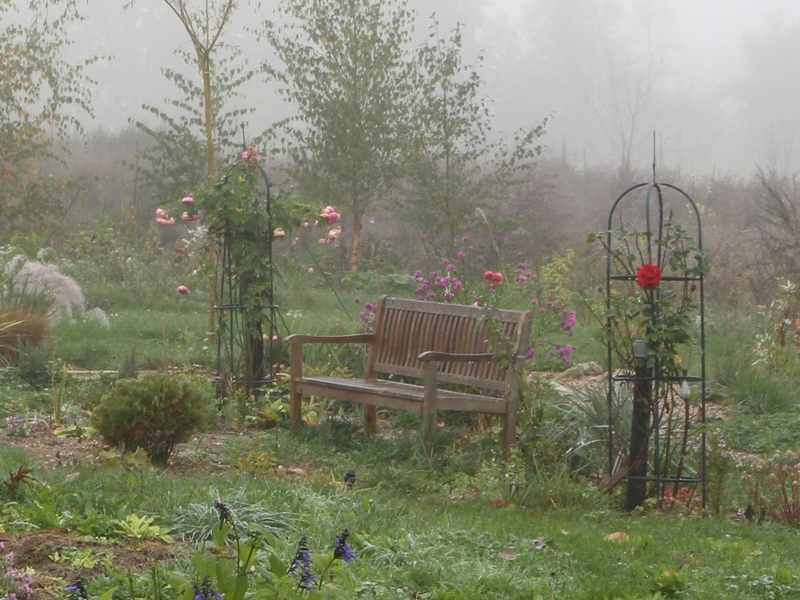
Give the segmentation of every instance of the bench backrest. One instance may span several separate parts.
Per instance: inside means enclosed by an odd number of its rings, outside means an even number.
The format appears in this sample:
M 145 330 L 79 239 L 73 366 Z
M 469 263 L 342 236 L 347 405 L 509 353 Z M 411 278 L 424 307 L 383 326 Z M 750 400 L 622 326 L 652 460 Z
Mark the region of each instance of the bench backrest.
M 465 354 L 491 353 L 495 350 L 492 341 L 500 337 L 492 331 L 502 332 L 502 337 L 508 341 L 510 353 L 516 356 L 524 355 L 528 349 L 532 312 L 486 309 L 488 308 L 385 297 L 377 305 L 375 328 L 376 339 L 367 362 L 367 377 L 374 377 L 378 373 L 423 378 L 424 364 L 416 358 L 423 352 L 432 351 Z M 468 385 L 490 390 L 505 390 L 513 381 L 513 371 L 496 361 L 482 362 L 450 362 L 440 365 L 439 380 L 448 383 Z

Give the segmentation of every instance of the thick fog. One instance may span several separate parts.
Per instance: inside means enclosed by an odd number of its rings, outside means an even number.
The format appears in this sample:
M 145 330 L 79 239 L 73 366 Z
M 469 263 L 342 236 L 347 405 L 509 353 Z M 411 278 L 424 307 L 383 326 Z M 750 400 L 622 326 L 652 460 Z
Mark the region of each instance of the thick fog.
M 483 56 L 481 72 L 486 83 L 485 94 L 493 100 L 497 131 L 508 131 L 549 118 L 544 142 L 549 154 L 569 160 L 573 165 L 643 166 L 651 164 L 655 130 L 659 164 L 688 171 L 750 174 L 756 162 L 796 170 L 800 157 L 792 142 L 800 121 L 800 3 L 795 0 L 444 0 L 412 0 L 409 5 L 418 12 L 416 37 L 424 38 L 434 11 L 444 32 L 462 22 L 467 63 Z M 163 66 L 189 72 L 174 51 L 191 47 L 180 23 L 161 0 L 139 0 L 125 12 L 118 2 L 94 1 L 81 6 L 86 20 L 71 27 L 76 44 L 69 51 L 77 59 L 100 53 L 109 57 L 90 71 L 98 83 L 94 97 L 95 121 L 87 127 L 122 128 L 131 119 L 148 120 L 141 104 L 163 105 L 164 99 L 177 94 L 160 72 Z M 242 2 L 236 23 L 225 34 L 225 42 L 240 46 L 254 68 L 269 56 L 268 46 L 245 30 L 272 16 L 274 2 L 255 7 Z M 267 84 L 253 82 L 241 104 L 258 108 L 249 128 L 254 135 L 288 113 Z

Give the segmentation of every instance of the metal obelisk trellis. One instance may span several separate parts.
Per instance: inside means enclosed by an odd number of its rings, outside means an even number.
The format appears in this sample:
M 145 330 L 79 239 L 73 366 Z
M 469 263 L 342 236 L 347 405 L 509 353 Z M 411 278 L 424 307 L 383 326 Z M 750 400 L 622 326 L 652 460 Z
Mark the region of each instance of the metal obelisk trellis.
M 237 234 L 228 223 L 224 224 L 214 243 L 216 255 L 216 290 L 215 301 L 216 323 L 218 395 L 226 395 L 233 390 L 243 389 L 251 393 L 275 381 L 275 365 L 278 348 L 277 324 L 278 308 L 274 303 L 273 236 L 272 202 L 269 179 L 264 169 L 259 165 L 259 170 L 264 183 L 264 208 L 267 218 L 267 227 L 261 233 L 264 262 L 269 274 L 266 289 L 257 291 L 257 298 L 245 298 L 251 291 L 243 288 L 244 284 L 237 275 L 232 250 Z M 252 300 L 249 311 L 262 316 L 254 321 L 247 317 L 246 304 Z
M 613 342 L 609 333 L 607 351 L 608 387 L 607 391 L 609 475 L 627 480 L 625 508 L 632 511 L 650 495 L 674 503 L 678 500 L 691 504 L 700 485 L 704 507 L 707 499 L 705 414 L 706 396 L 704 302 L 703 270 L 690 274 L 672 271 L 674 265 L 666 253 L 678 215 L 687 215 L 690 226 L 681 230 L 693 233 L 700 261 L 702 256 L 702 229 L 698 207 L 689 195 L 674 185 L 656 182 L 654 163 L 653 182 L 634 185 L 619 196 L 610 209 L 606 242 L 607 247 L 606 307 L 608 332 L 612 332 L 612 298 L 639 298 L 638 316 L 649 315 L 649 319 L 658 319 L 660 309 L 680 290 L 684 299 L 699 292 L 699 299 L 692 314 L 693 345 L 681 345 L 681 354 L 687 354 L 686 362 L 679 354 L 673 359 L 682 372 L 666 372 L 659 363 L 658 356 L 649 352 L 647 340 L 656 331 L 663 331 L 662 324 L 654 321 L 646 326 L 642 339 L 625 341 L 625 351 L 631 355 L 624 360 L 619 357 L 620 344 Z M 663 267 L 663 275 L 656 286 L 644 293 L 637 285 L 636 270 L 619 268 L 612 256 L 625 256 L 631 265 L 634 259 Z M 632 223 L 635 239 L 613 234 L 622 230 Z M 683 427 L 680 439 L 676 433 L 676 427 Z M 627 244 L 637 246 L 634 252 Z

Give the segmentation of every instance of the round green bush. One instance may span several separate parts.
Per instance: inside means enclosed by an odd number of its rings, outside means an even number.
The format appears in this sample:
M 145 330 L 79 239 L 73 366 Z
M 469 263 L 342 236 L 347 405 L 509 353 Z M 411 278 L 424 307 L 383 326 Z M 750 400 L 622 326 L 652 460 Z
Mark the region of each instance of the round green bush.
M 165 465 L 178 443 L 188 441 L 193 432 L 207 428 L 211 407 L 211 384 L 194 377 L 153 374 L 134 379 L 120 379 L 104 397 L 92 413 L 92 425 L 105 440 L 127 451 L 135 451 L 141 447 L 147 452 L 153 464 Z

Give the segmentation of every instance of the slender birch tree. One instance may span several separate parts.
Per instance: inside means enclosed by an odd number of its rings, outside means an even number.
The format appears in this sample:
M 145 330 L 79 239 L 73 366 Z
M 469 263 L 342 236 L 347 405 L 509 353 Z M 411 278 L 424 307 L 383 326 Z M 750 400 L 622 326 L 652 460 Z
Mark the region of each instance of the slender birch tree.
M 348 265 L 351 270 L 359 269 L 362 232 L 365 214 L 389 189 L 399 176 L 403 142 L 408 125 L 407 121 L 411 65 L 408 48 L 413 27 L 413 17 L 404 0 L 284 0 L 279 9 L 280 23 L 265 23 L 266 38 L 276 52 L 282 66 L 264 65 L 265 72 L 280 85 L 279 92 L 296 113 L 275 126 L 275 134 L 292 161 L 287 171 L 308 200 L 341 207 L 350 218 L 349 253 Z

